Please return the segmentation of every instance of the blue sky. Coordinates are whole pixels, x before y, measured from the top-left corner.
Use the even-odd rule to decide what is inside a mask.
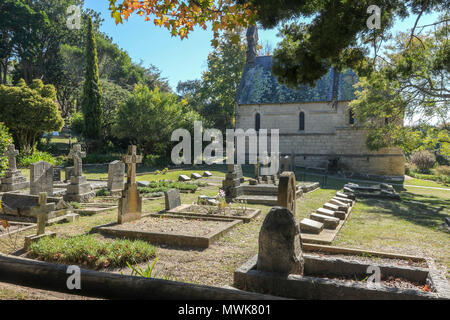
[[[108,10],[108,2],[104,0],[85,0],[85,7],[100,12],[104,21],[100,30],[112,38],[114,43],[127,52],[136,63],[142,62],[144,66],[154,65],[160,69],[163,77],[167,78],[171,87],[175,89],[179,81],[199,79],[207,66],[207,56],[212,49],[210,42],[212,38],[212,32],[199,29],[191,33],[188,39],[181,40],[176,37],[172,37],[167,29],[157,27],[151,22],[146,22],[143,17],[131,16],[128,21],[121,25],[116,25]],[[259,30],[259,44],[264,45],[268,42],[273,49],[280,40],[277,36],[279,30]],[[405,21],[396,23],[395,30],[400,31],[405,31],[413,25],[415,17],[411,17]],[[430,24],[436,19],[437,15],[423,16],[418,25]]]

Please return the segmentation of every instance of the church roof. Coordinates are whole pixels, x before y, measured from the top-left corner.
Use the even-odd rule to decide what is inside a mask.
[[[334,69],[330,69],[328,73],[316,82],[315,86],[304,85],[298,90],[291,89],[279,83],[275,76],[272,73],[272,56],[258,56],[251,65],[247,64],[245,68],[237,94],[237,101],[239,105],[252,104],[266,104],[319,102],[332,101],[335,95],[338,101],[347,101],[356,99],[354,84],[358,82],[358,76],[350,69],[343,73],[336,74],[335,80]],[[335,85],[335,81],[340,80]]]

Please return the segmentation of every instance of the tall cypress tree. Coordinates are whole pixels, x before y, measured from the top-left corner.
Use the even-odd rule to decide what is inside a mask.
[[[92,18],[89,17],[87,33],[86,55],[87,59],[85,80],[81,105],[84,118],[84,126],[83,135],[86,139],[99,140],[101,136],[102,120],[102,90],[100,85],[98,67],[97,45],[95,35]]]

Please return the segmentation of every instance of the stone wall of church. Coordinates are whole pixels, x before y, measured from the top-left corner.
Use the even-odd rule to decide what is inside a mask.
[[[385,149],[374,152],[367,149],[365,142],[367,131],[352,128],[349,123],[349,117],[348,103],[342,101],[335,110],[329,103],[319,103],[272,105],[253,105],[237,106],[236,128],[247,129],[255,128],[255,115],[259,112],[261,121],[260,129],[280,129],[280,154],[290,154],[295,150],[296,158],[296,165],[304,167],[325,168],[329,166],[330,161],[337,160],[338,170],[376,175],[399,176],[404,176],[404,157],[401,150],[395,148]],[[299,118],[300,112],[304,112],[305,116],[304,130],[300,130],[300,122]]]

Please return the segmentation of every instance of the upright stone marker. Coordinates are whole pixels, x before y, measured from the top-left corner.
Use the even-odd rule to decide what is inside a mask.
[[[53,169],[53,182],[61,182],[61,168],[55,167]]]
[[[109,191],[114,192],[119,192],[123,191],[124,187],[124,180],[125,164],[121,161],[118,160],[114,161],[109,164],[108,173],[108,182],[107,186]]]
[[[30,244],[44,237],[51,236],[55,236],[55,233],[45,233],[45,229],[48,219],[48,214],[51,212],[56,210],[56,204],[54,203],[47,204],[47,193],[43,192],[44,193],[39,193],[39,206],[31,209],[31,215],[37,218],[37,231],[36,235],[29,236],[25,237],[24,249],[28,250]]]
[[[241,179],[238,175],[242,174],[242,169],[240,174],[239,171],[240,166],[238,165],[233,165],[229,164],[228,167],[228,171],[225,178],[222,183],[223,190],[225,191],[226,197],[226,202],[230,202],[235,198],[243,194],[243,190],[241,186]]]
[[[49,163],[44,161],[40,161],[31,165],[30,172],[30,194],[34,195],[38,195],[42,192],[45,192],[49,196],[53,196],[53,184],[54,170],[53,165]]]
[[[278,206],[288,208],[291,212],[295,217],[296,211],[296,183],[295,174],[292,172],[284,172],[280,177],[278,189]]]
[[[74,169],[76,169],[72,166],[73,167],[66,167],[65,170],[65,182],[70,182],[70,178],[75,175],[74,173]]]
[[[85,202],[89,202],[89,200],[95,196],[95,195],[90,184],[85,176],[82,176],[82,158],[86,157],[86,153],[81,151],[81,144],[75,144],[68,157],[72,157],[74,162],[74,175],[70,177],[70,184],[67,188],[66,196],[65,194],[64,199],[66,201]]]
[[[302,246],[300,236],[300,231],[293,214],[286,208],[282,207],[273,207],[266,217],[262,226],[259,236],[259,250],[257,264],[257,270],[260,271],[284,274],[295,274],[302,275],[304,270],[304,261],[302,255]]]
[[[20,170],[17,169],[16,162],[16,158],[19,154],[19,151],[15,149],[14,144],[9,144],[5,153],[8,158],[8,168],[5,175],[2,179],[1,190],[3,192],[8,192],[20,190],[24,189],[29,187],[29,183],[26,179],[22,174]]]
[[[139,219],[140,219],[142,211],[142,198],[139,194],[138,188],[136,182],[136,164],[142,162],[142,156],[137,155],[137,146],[129,146],[128,150],[128,154],[124,156],[122,160],[127,166],[127,182],[125,188],[122,192],[122,196],[119,200],[119,204],[118,223],[121,224]]]
[[[181,201],[180,194],[178,189],[172,189],[165,192],[165,209],[167,210],[171,210],[177,207],[181,206]]]

